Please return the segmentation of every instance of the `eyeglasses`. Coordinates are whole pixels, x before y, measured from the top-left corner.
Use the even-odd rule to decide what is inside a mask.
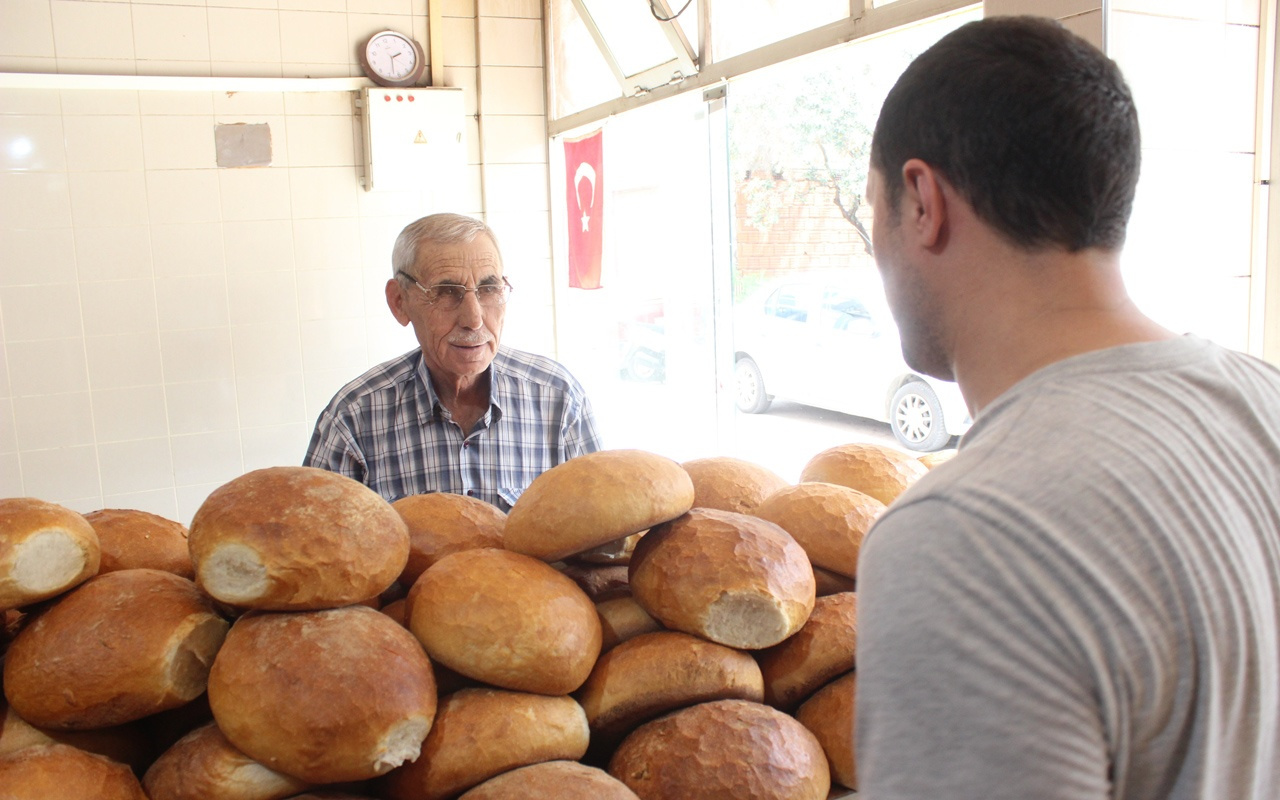
[[[503,306],[513,288],[504,276],[501,283],[483,283],[472,289],[459,284],[445,283],[435,284],[429,287],[425,286],[402,269],[396,274],[412,282],[423,293],[426,303],[430,306],[437,306],[445,310],[455,310],[460,306],[467,293],[475,292],[479,305],[487,307]]]

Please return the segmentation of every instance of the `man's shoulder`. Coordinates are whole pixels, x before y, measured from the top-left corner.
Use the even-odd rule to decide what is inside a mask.
[[[421,357],[421,350],[415,349],[395,358],[380,363],[345,384],[335,395],[330,404],[330,409],[335,409],[357,405],[370,396],[389,392],[397,392],[406,384],[416,381],[418,367]]]
[[[518,382],[539,384],[554,389],[571,392],[580,392],[581,388],[579,383],[564,365],[550,357],[502,345],[493,361],[494,374],[500,378],[514,380]]]

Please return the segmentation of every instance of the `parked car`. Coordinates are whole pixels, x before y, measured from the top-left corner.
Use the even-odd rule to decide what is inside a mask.
[[[764,413],[774,397],[889,423],[898,442],[911,450],[929,452],[945,448],[953,437],[966,431],[972,422],[956,385],[914,372],[902,359],[898,331],[887,305],[877,272],[854,275],[849,272],[804,273],[766,285],[736,307],[734,321],[735,377],[735,403],[740,412]]]

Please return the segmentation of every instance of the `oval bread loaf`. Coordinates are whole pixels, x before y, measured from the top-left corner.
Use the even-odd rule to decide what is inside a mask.
[[[502,550],[480,549],[456,552],[435,563],[416,582],[409,596],[408,626],[434,660],[467,677],[501,688],[561,696],[578,688],[588,677],[601,648],[601,626],[593,603],[576,583],[549,565],[532,557]]]
[[[194,572],[189,551],[187,528],[180,523],[152,513],[133,509],[101,509],[84,515],[97,534],[101,549],[100,573],[136,568],[150,568],[172,572],[185,578],[194,579]]]
[[[485,688],[468,688],[442,698],[436,723],[424,744],[420,758],[395,770],[383,780],[387,796],[392,800],[441,800],[452,797],[494,776],[521,766],[552,760],[578,760],[585,754],[590,736],[584,711],[570,696],[557,697]]]
[[[154,747],[148,732],[140,721],[111,727],[86,730],[64,730],[34,726],[22,719],[0,694],[0,756],[35,745],[65,744],[126,764],[141,773],[155,756]]]
[[[813,733],[822,747],[829,761],[833,780],[850,789],[857,789],[857,777],[854,736],[856,713],[856,672],[849,672],[824,686],[803,703],[795,713],[797,720]]]
[[[886,507],[882,502],[867,494],[848,487],[830,483],[808,482],[784,488],[767,497],[755,510],[755,515],[775,523],[789,532],[806,551],[814,567],[829,570],[855,579],[860,547],[865,534]]]
[[[89,753],[67,745],[53,744],[29,747],[0,757],[0,796],[7,800],[135,800],[148,800],[139,781],[129,767],[99,755]]]
[[[100,543],[92,526],[82,515],[62,506],[33,498],[0,498],[0,611],[18,608],[54,597],[78,585],[96,574],[100,566]]]
[[[682,467],[689,473],[695,489],[694,507],[711,508],[740,513],[752,513],[763,500],[775,492],[789,485],[786,480],[768,468],[750,461],[734,457],[719,456],[695,459],[683,462]]]
[[[646,800],[743,800],[826,800],[830,787],[830,769],[817,739],[795,719],[771,707],[743,700],[721,700],[693,705],[642,725],[620,744],[609,763],[608,771]]]
[[[684,631],[733,648],[754,649],[769,647],[789,637],[803,626],[815,604],[816,588],[812,567],[803,549],[788,532],[772,523],[753,516],[697,507],[676,520],[654,527],[638,544],[629,567],[631,592],[636,601],[666,628]]]
[[[628,787],[601,769],[573,761],[555,760],[522,767],[498,775],[464,793],[458,800],[641,800]]]
[[[7,653],[4,664],[4,689],[14,710],[30,724],[52,728],[87,729],[118,725],[183,705],[205,691],[210,664],[227,634],[228,622],[215,613],[211,601],[188,580],[168,572],[146,569],[131,569],[97,576],[59,599],[20,632]]]
[[[601,657],[577,696],[587,716],[593,737],[615,742],[641,724],[665,712],[706,701],[734,698],[761,702],[764,694],[761,669],[750,654],[681,632],[661,631],[638,636],[619,645]]]
[[[150,800],[279,800],[293,796],[311,787],[308,783],[272,770],[255,761],[230,744],[214,723],[208,723],[186,735],[163,753],[145,772],[142,783]]]
[[[392,506],[404,520],[408,528],[410,546],[408,560],[399,580],[406,586],[411,586],[424,571],[441,558],[454,552],[485,547],[502,548],[506,514],[495,506],[473,497],[447,492],[433,492],[408,496],[393,502]]]
[[[687,472],[674,460],[641,450],[621,449],[599,451],[570,459],[543,472],[525,490],[510,511],[504,533],[505,548],[546,561],[556,561],[645,530],[658,523],[675,518],[693,506],[694,488]]]
[[[270,610],[316,610],[363,602],[389,588],[406,566],[409,550],[409,535],[404,521],[392,506],[366,486],[336,473],[309,467],[272,467],[248,472],[213,491],[195,513],[190,527],[189,546],[198,585],[215,599],[234,606]]]
[[[623,596],[613,597],[596,603],[596,608],[602,624],[602,652],[606,652],[620,643],[642,634],[662,630],[662,626],[643,609],[629,593]]]
[[[413,636],[389,617],[362,604],[336,609],[305,612],[251,612],[236,620],[210,672],[208,694],[214,719],[230,743],[264,766],[313,784],[363,780],[384,774],[405,761],[416,758],[435,717],[437,698],[431,662]]]
[[[888,446],[874,443],[862,442],[834,446],[815,455],[802,468],[800,482],[822,482],[838,484],[863,492],[888,505],[917,480],[928,472],[928,468],[916,458]]]
[[[815,691],[836,677],[854,669],[857,638],[857,596],[853,591],[818,598],[813,611],[803,628],[787,640],[759,654],[759,661],[764,681],[766,703],[789,713]]]

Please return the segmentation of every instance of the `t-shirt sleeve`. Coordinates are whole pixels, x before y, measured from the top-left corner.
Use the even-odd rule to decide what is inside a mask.
[[[1034,798],[1038,800],[1090,800],[1110,797],[1106,745],[1080,637],[1087,628],[1053,569],[1019,546],[1019,535],[934,498],[887,511],[864,542],[858,571],[859,633],[857,648],[858,697],[856,743],[860,796],[870,800],[992,800]]]

